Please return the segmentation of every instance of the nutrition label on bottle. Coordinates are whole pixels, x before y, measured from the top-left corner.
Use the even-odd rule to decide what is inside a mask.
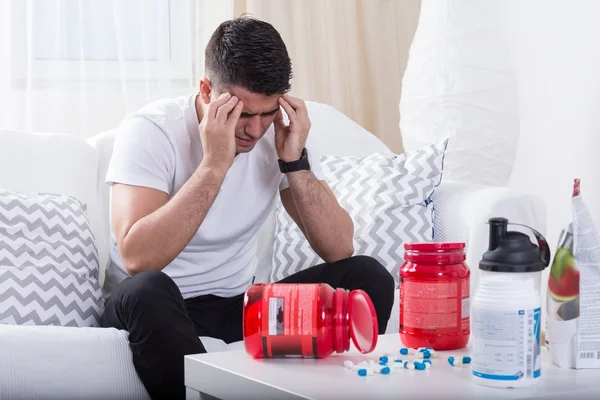
[[[454,328],[459,327],[464,330],[469,328],[470,309],[469,288],[469,279],[447,282],[417,282],[406,278],[401,282],[400,291],[400,299],[402,306],[401,325],[408,328],[427,329]]]
[[[519,380],[539,377],[541,372],[540,317],[540,308],[524,310],[506,311],[473,308],[473,356],[472,371],[473,375],[486,379],[499,380]]]
[[[288,285],[270,285],[265,287],[265,298],[268,299],[268,335],[299,335],[314,336],[316,328],[316,313],[317,285],[300,285],[290,284]]]
[[[573,207],[575,211],[574,225],[575,239],[575,255],[577,267],[580,271],[579,286],[579,322],[578,353],[576,359],[576,368],[600,368],[600,272],[600,249],[596,230],[588,212],[580,197],[573,198]]]

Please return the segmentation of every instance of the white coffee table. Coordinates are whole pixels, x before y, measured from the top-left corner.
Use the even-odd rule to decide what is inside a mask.
[[[600,370],[579,370],[561,369],[551,364],[544,349],[542,375],[539,382],[527,388],[513,389],[497,389],[480,386],[472,382],[470,367],[458,368],[452,367],[444,360],[434,360],[433,368],[423,371],[401,369],[390,375],[377,375],[362,377],[343,367],[343,361],[349,359],[356,363],[366,359],[375,359],[385,353],[396,353],[402,345],[398,334],[380,335],[376,351],[368,355],[362,355],[352,348],[350,352],[340,355],[335,355],[323,360],[282,359],[254,360],[241,350],[185,356],[185,382],[189,398],[250,399],[384,399],[392,398],[455,399],[563,399],[568,398],[577,399],[600,398]],[[439,353],[443,356],[469,354],[466,350]]]

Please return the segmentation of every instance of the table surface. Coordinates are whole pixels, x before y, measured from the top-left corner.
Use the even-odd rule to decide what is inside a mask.
[[[364,356],[352,347],[348,353],[336,354],[324,360],[302,359],[282,359],[254,360],[243,350],[230,351],[186,356],[185,362],[186,376],[186,386],[197,391],[220,398],[291,398],[295,399],[372,398],[382,399],[394,397],[431,399],[435,398],[454,399],[562,399],[575,396],[579,399],[600,398],[600,370],[575,370],[558,368],[549,361],[545,348],[542,353],[542,374],[538,383],[528,387],[515,389],[504,389],[485,387],[472,382],[471,367],[451,367],[444,358],[436,359],[432,368],[424,371],[399,369],[388,375],[374,375],[360,378],[357,373],[343,367],[344,360],[351,360],[355,363],[365,360],[377,359],[385,353],[396,354],[403,345],[398,334],[380,335],[375,351]],[[456,351],[438,353],[442,357],[468,354],[468,348]]]

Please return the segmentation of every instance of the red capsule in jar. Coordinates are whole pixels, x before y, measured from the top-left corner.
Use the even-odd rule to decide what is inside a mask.
[[[405,245],[405,261],[400,270],[400,335],[402,343],[409,348],[431,347],[435,350],[450,350],[463,348],[468,344],[470,333],[470,271],[465,261],[465,243],[414,243]]]
[[[246,290],[243,308],[243,339],[246,352],[254,358],[279,358],[283,357],[324,358],[334,353],[342,353],[350,349],[350,339],[361,353],[368,353],[374,350],[378,337],[378,325],[376,312],[368,295],[362,290],[349,291],[341,288],[335,289],[326,284],[258,284],[252,285]]]

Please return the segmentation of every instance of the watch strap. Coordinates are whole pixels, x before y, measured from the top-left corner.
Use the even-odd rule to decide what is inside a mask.
[[[302,170],[310,170],[310,165],[306,148],[304,148],[300,159],[295,161],[290,162],[286,162],[279,160],[279,164],[281,172],[284,173],[294,172]]]

